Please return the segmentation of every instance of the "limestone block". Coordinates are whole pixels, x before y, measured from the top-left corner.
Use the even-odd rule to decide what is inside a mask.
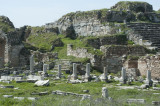
[[[35,85],[40,86],[48,86],[49,84],[49,80],[40,80],[36,82],[35,81]]]

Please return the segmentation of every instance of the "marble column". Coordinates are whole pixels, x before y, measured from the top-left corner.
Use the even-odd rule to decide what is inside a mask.
[[[47,67],[48,65],[47,64],[43,64],[43,73],[47,73]]]
[[[121,78],[120,82],[124,84],[126,84],[126,70],[123,66],[122,68],[121,74]]]
[[[147,77],[145,83],[146,84],[150,86],[152,86],[152,82],[153,83],[151,79],[151,74],[150,70],[147,70],[147,76],[146,74]]]
[[[100,77],[101,81],[103,81],[107,82],[108,80],[107,74],[108,72],[106,67],[105,66],[103,70],[104,72],[101,77],[101,79]]]
[[[73,74],[71,76],[71,80],[76,80],[78,78],[77,73],[77,64],[75,63],[73,63]]]
[[[44,77],[48,77],[47,69],[48,65],[47,64],[43,64],[43,72],[42,76]]]
[[[30,58],[30,73],[33,73],[34,71],[34,55],[31,55]]]
[[[90,81],[91,80],[90,71],[90,63],[87,63],[86,68],[85,81]]]

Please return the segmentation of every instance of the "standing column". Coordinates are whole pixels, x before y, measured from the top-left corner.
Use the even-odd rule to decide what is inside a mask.
[[[87,63],[86,68],[85,81],[87,81],[87,82],[91,80],[90,71],[90,63]]]
[[[48,65],[47,64],[43,64],[43,74],[42,72],[43,77],[47,77],[48,76],[47,69]]]
[[[34,71],[34,55],[31,55],[30,58],[30,73],[33,73]]]
[[[126,70],[123,66],[122,68],[121,75],[121,81],[120,82],[124,84],[126,84]]]
[[[150,81],[151,81],[151,73],[148,69],[147,71],[147,80]]]
[[[103,81],[107,82],[108,81],[107,72],[108,74],[107,69],[105,66],[103,70],[104,72],[101,77],[101,79],[100,77],[101,81]]]
[[[43,73],[47,73],[47,66],[49,65],[45,64],[43,66]]]
[[[61,78],[61,65],[58,65],[58,78]]]
[[[71,80],[76,80],[78,78],[77,73],[77,67],[76,63],[73,63],[73,74],[71,76]]]
[[[151,79],[151,74],[150,70],[147,70],[147,77],[145,83],[150,86],[152,86],[152,82],[153,83]]]
[[[103,87],[102,90],[102,97],[107,98],[109,97],[107,88],[105,87]]]

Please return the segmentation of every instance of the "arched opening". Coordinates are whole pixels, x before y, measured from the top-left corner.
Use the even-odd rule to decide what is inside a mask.
[[[145,8],[143,7],[137,7],[136,10],[136,12],[143,12],[144,13],[145,12]]]
[[[6,40],[1,38],[0,39],[0,68],[4,67],[4,62],[5,64],[4,60],[5,62],[5,50]]]

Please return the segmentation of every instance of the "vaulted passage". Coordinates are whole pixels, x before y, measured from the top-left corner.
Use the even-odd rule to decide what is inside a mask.
[[[5,52],[5,47],[6,41],[4,39],[0,38],[0,68],[4,66]]]

